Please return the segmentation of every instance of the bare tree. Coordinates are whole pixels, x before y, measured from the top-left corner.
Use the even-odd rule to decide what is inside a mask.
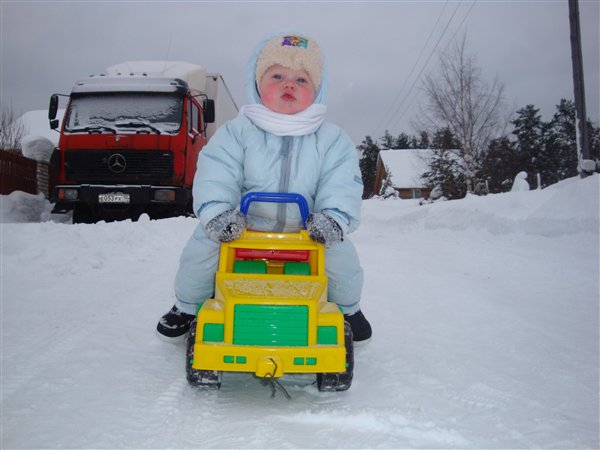
[[[27,132],[25,125],[16,117],[16,114],[11,105],[2,105],[0,116],[0,149],[21,153],[21,141]]]
[[[460,143],[459,156],[468,183],[467,190],[472,191],[472,179],[476,173],[479,162],[490,141],[500,133],[506,126],[503,115],[504,97],[504,86],[495,78],[490,86],[484,82],[474,55],[468,53],[466,33],[461,41],[455,42],[451,48],[440,56],[438,72],[425,76],[423,84],[427,99],[427,103],[418,120],[417,126],[434,134],[435,130],[448,128]]]

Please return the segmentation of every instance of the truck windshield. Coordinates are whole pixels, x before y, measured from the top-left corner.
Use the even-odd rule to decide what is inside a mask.
[[[172,94],[162,93],[95,93],[72,97],[65,125],[66,132],[81,132],[138,133],[142,132],[153,133],[175,133],[180,129],[182,122],[183,97]]]

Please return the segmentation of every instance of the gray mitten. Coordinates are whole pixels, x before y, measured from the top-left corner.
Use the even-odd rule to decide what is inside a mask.
[[[310,213],[307,219],[306,225],[309,236],[313,241],[324,244],[328,247],[335,243],[343,240],[343,231],[337,222],[326,214],[320,213]]]
[[[205,232],[210,239],[216,242],[230,242],[239,238],[243,232],[247,225],[246,216],[238,210],[230,209],[218,215],[209,221],[205,227]]]

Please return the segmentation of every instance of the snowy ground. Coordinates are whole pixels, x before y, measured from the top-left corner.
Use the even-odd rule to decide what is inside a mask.
[[[187,386],[184,373],[184,347],[164,343],[153,335],[157,319],[173,304],[172,285],[178,257],[196,222],[190,218],[89,225],[49,222],[48,205],[40,198],[17,193],[2,197],[2,407],[1,448],[599,448],[599,175],[582,180],[572,179],[542,191],[518,192],[419,206],[415,201],[369,200],[363,204],[363,226],[353,235],[366,272],[363,309],[374,325],[374,340],[356,352],[355,381],[348,392],[320,394],[308,378],[288,378],[283,381],[293,400],[276,395],[250,375],[226,375],[219,392],[198,392]]]

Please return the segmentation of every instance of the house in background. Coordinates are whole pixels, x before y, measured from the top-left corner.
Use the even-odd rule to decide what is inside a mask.
[[[389,171],[391,175],[392,186],[398,193],[400,198],[405,199],[409,199],[428,198],[432,189],[427,187],[420,176],[429,170],[429,163],[433,156],[433,151],[426,149],[392,149],[394,150],[380,150],[377,162],[374,192],[378,194],[381,190],[382,185]]]

